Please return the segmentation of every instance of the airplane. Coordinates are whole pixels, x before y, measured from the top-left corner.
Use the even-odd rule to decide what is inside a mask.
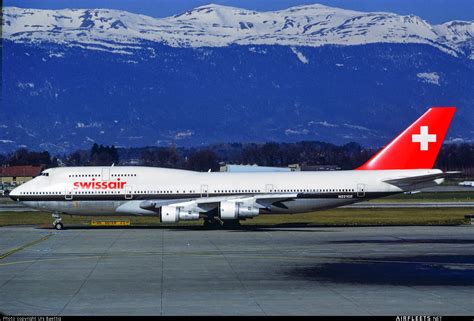
[[[60,230],[64,228],[60,214],[85,215],[159,216],[162,224],[204,219],[204,226],[227,225],[264,214],[302,213],[333,208],[396,194],[413,192],[442,183],[446,177],[458,174],[458,172],[444,172],[433,167],[455,111],[456,107],[432,107],[417,120],[364,164],[354,170],[299,172],[201,172],[163,168],[131,166],[89,167],[58,167],[44,170],[41,175],[14,189],[9,195],[14,200],[32,208],[52,212],[54,229]]]

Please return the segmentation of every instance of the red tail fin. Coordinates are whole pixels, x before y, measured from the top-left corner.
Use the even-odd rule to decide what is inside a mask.
[[[368,161],[357,169],[360,170],[376,170],[399,169],[432,169],[446,134],[455,111],[455,107],[432,107],[410,126],[398,136],[388,145],[380,151]]]

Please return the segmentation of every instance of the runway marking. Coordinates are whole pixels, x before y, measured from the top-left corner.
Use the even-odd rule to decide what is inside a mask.
[[[375,259],[353,258],[326,256],[287,256],[265,255],[260,255],[257,253],[253,255],[234,255],[226,253],[229,258],[240,258],[259,259],[266,260],[271,259],[275,260],[290,261],[298,260],[302,261],[307,260],[318,260],[322,261],[327,260],[331,261],[335,260],[342,261],[347,261],[359,263],[387,263],[410,264],[422,264],[441,265],[474,267],[474,264],[470,263],[441,262],[423,261],[408,261]],[[220,257],[224,255],[221,253],[208,253],[210,252],[192,253],[188,252],[180,253],[150,252],[145,253],[122,253],[119,255],[106,255],[102,254],[78,256],[55,258],[48,258],[4,263],[0,263],[0,267],[5,266],[37,262],[58,261],[85,259],[95,259],[99,258],[106,259],[126,257],[169,256],[179,256],[183,255],[201,257]]]
[[[37,244],[47,239],[53,235],[51,234],[49,234],[45,236],[32,242],[26,244],[22,246],[11,250],[5,253],[0,255],[0,260],[1,260],[15,253],[20,251]]]
[[[255,304],[260,310],[263,314],[264,315],[268,315],[265,311],[258,302],[258,301],[254,296],[252,292],[247,288],[244,282],[240,279],[239,275],[233,266],[226,254],[226,252],[222,251],[215,243],[212,239],[207,236],[209,242],[215,247],[220,254],[225,260],[233,274],[234,274],[240,285],[243,288],[247,295],[249,297],[253,300]]]
[[[89,280],[92,274],[93,274],[97,267],[100,261],[106,254],[115,244],[119,238],[123,235],[124,231],[121,232],[123,233],[119,233],[115,239],[108,247],[105,251],[105,252],[99,255],[97,260],[94,266],[83,281],[77,290],[66,303],[62,308],[59,314],[62,315],[65,310],[69,305],[76,297],[78,294]]]
[[[165,240],[164,235],[165,231],[163,228],[161,235],[161,278],[160,297],[160,316],[163,316],[163,303],[164,285],[164,261],[163,257],[164,249],[164,242]]]
[[[74,257],[64,258],[59,258],[39,259],[22,261],[18,261],[5,263],[0,263],[0,267],[2,266],[6,266],[22,264],[33,263],[39,262],[58,261],[72,260],[81,259],[96,259],[101,256],[100,255],[97,255],[93,256]]]

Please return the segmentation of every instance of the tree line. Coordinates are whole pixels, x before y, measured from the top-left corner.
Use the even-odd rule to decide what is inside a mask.
[[[29,150],[25,148],[21,148],[10,154],[0,154],[0,165],[7,166],[23,166],[27,165],[38,166],[42,165],[48,168],[62,166],[108,166],[119,163],[118,149],[114,146],[107,146],[94,144],[90,150],[78,150],[68,155],[55,155],[53,156],[47,151],[38,152]]]
[[[43,165],[47,167],[66,166],[108,166],[116,164],[151,166],[184,169],[200,171],[217,171],[221,163],[285,167],[289,165],[298,163],[302,166],[335,165],[342,169],[352,169],[358,167],[374,155],[378,149],[365,148],[356,143],[350,143],[340,146],[323,142],[305,141],[294,143],[278,143],[272,142],[259,144],[251,143],[216,144],[203,147],[178,147],[174,146],[164,147],[120,148],[95,144],[88,150],[78,150],[66,155],[50,155],[48,151],[36,152],[22,148],[8,155],[0,155],[0,165]],[[443,145],[437,160],[435,167],[444,170],[460,170],[468,177],[474,177],[474,144],[464,143],[460,144],[449,144]]]

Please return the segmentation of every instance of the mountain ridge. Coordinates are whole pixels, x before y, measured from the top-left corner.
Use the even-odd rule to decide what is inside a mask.
[[[276,45],[293,46],[356,45],[374,43],[411,43],[428,44],[454,56],[465,55],[473,60],[474,21],[452,21],[436,25],[431,25],[420,17],[413,15],[399,15],[387,12],[362,12],[331,7],[318,4],[298,6],[282,10],[262,12],[220,5],[208,4],[170,17],[158,18],[111,9],[63,9],[59,10],[25,9],[14,7],[3,7],[3,38],[18,42],[33,41],[90,45],[87,49],[93,49],[100,45],[116,53],[123,54],[129,53],[134,46],[144,41],[158,42],[175,47],[215,47],[233,45]]]
[[[445,39],[440,42],[410,38],[413,42],[358,42],[370,36],[359,34],[373,18],[372,32],[381,32],[376,23],[401,22],[391,36],[410,34],[404,22],[433,36],[433,32],[422,19],[385,13],[354,15],[354,11],[311,5],[262,14],[256,11],[225,7],[203,6],[157,23],[157,19],[116,10],[73,9],[69,10],[5,9],[3,41],[2,107],[6,111],[0,121],[0,152],[8,152],[20,147],[62,153],[89,148],[92,143],[129,147],[152,146],[197,146],[226,142],[289,142],[314,140],[342,144],[354,141],[364,146],[382,146],[431,106],[455,106],[459,108],[447,137],[449,142],[473,142],[472,120],[474,116],[474,60],[472,56],[472,23],[452,21],[441,27]],[[307,46],[304,37],[329,40],[337,36],[352,45],[335,43]],[[269,29],[256,43],[255,30]],[[153,31],[147,36],[160,41],[153,41],[143,36],[144,27]],[[209,33],[212,41],[218,41],[219,46],[207,46]],[[158,26],[168,32],[156,39]],[[451,47],[443,46],[442,41],[450,41]],[[234,38],[221,37],[227,33]],[[248,44],[234,39],[244,39]]]

